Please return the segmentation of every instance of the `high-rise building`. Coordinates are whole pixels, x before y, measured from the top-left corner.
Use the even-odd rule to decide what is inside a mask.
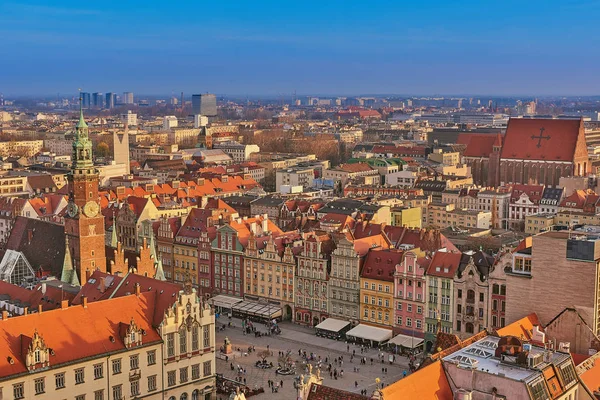
[[[197,115],[204,115],[210,117],[217,117],[217,107],[216,96],[213,94],[197,94],[192,96],[192,114]]]
[[[76,131],[73,144],[72,164],[68,179],[70,197],[64,223],[66,238],[66,245],[65,264],[63,268],[63,275],[69,283],[80,282],[84,284],[86,280],[86,271],[92,271],[97,270],[106,271],[106,264],[104,234],[105,229],[104,216],[100,211],[98,190],[99,182],[98,172],[93,163],[92,148],[92,142],[88,135],[88,127],[84,119],[82,110],[80,105],[80,119],[76,126]]]
[[[107,109],[111,109],[115,107],[116,101],[116,94],[111,92],[105,94],[105,108]]]
[[[82,92],[81,95],[82,100],[83,108],[89,109],[91,105],[91,101],[90,103],[91,97],[89,92]]]
[[[92,94],[92,104],[94,108],[103,108],[104,104],[104,100],[103,93],[96,92]]]
[[[134,97],[132,92],[124,92],[123,95],[122,103],[125,104],[134,104]]]

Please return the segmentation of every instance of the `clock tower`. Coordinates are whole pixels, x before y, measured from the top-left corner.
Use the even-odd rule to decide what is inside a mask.
[[[100,212],[98,189],[99,175],[93,164],[92,151],[92,144],[88,134],[88,127],[83,116],[82,106],[80,97],[80,117],[76,127],[72,149],[72,166],[68,176],[69,200],[65,217],[65,232],[69,245],[74,269],[78,275],[82,286],[86,281],[86,270],[92,272],[98,269],[106,273],[105,238],[104,217]]]

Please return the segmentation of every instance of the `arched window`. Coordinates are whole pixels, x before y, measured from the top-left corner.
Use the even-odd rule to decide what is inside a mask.
[[[200,394],[198,389],[195,389],[192,393],[191,399],[194,400],[199,400],[199,394]]]
[[[466,323],[466,333],[472,333],[470,334],[474,333],[474,327],[472,323]]]
[[[474,290],[468,290],[467,293],[467,301],[470,302],[474,302],[475,298],[475,294]]]
[[[188,398],[188,394],[184,392],[184,393],[181,394],[180,399],[181,400],[187,400]]]
[[[498,284],[494,284],[493,287],[493,294],[499,294],[499,286]]]

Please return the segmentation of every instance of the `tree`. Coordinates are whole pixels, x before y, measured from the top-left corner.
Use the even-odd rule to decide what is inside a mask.
[[[264,363],[266,362],[266,358],[270,356],[271,354],[270,350],[263,350],[259,352],[258,351],[257,355],[260,359],[261,358],[263,363]]]
[[[109,155],[110,151],[108,144],[107,144],[104,142],[99,142],[96,148],[95,153],[97,157],[106,157]]]

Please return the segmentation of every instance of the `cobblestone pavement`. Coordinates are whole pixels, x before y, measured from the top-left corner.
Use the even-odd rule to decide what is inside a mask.
[[[344,375],[336,380],[330,377],[324,366],[321,374],[324,378],[324,385],[359,393],[361,389],[367,389],[369,394],[375,389],[375,378],[380,378],[386,386],[402,378],[403,372],[409,370],[407,357],[397,356],[394,365],[387,362],[387,352],[384,358],[386,362],[382,365],[377,349],[367,349],[362,356],[367,358],[367,365],[360,365],[360,346],[349,344],[349,351],[346,343],[316,336],[313,329],[286,322],[280,323],[281,335],[257,337],[253,335],[244,335],[241,328],[241,320],[233,318],[231,322],[234,326],[221,331],[217,330],[217,350],[224,342],[225,337],[229,338],[235,351],[228,361],[217,357],[217,372],[230,379],[234,379],[239,376],[246,379],[246,383],[250,388],[263,386],[265,393],[252,397],[257,400],[266,398],[291,400],[296,399],[297,394],[293,387],[295,375],[287,376],[276,375],[275,369],[260,369],[254,365],[259,359],[257,353],[268,348],[274,354],[266,360],[277,366],[278,352],[291,350],[291,355],[297,366],[296,375],[307,372],[303,369],[303,360],[298,354],[298,350],[315,353],[317,357],[332,359],[340,356],[344,357],[343,365],[334,366],[339,371],[344,369]],[[279,383],[283,380],[283,386],[278,393],[272,393],[267,383],[268,379]],[[227,323],[228,319],[221,317],[217,322],[217,327]],[[253,345],[257,351],[244,355],[248,347]],[[237,365],[246,369],[245,375],[237,372]],[[266,332],[264,325],[255,325],[259,331]],[[356,351],[354,362],[350,363],[350,355]],[[382,373],[382,368],[387,368],[387,374]],[[219,400],[228,398],[220,394]],[[360,372],[354,372],[354,367],[358,367]],[[231,364],[235,366],[231,371]],[[317,363],[312,361],[313,366]]]

